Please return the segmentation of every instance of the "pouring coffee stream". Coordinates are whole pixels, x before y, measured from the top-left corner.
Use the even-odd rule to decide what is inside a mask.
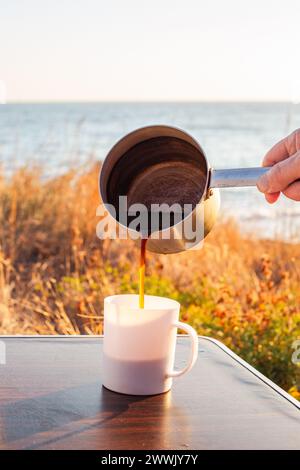
[[[144,284],[145,278],[146,258],[146,249],[147,239],[141,239],[140,256],[139,277],[139,308],[144,308]]]

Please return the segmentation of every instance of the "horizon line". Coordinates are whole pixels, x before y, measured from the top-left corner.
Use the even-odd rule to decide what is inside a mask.
[[[263,100],[258,99],[256,100],[249,100],[245,99],[237,100],[225,100],[221,99],[219,100],[215,99],[209,100],[180,100],[176,99],[172,100],[107,100],[101,100],[95,99],[97,100],[9,100],[5,102],[0,103],[0,105],[23,104],[207,104],[219,103],[226,104],[276,104],[274,103],[283,104],[299,104],[299,102],[291,100],[278,99],[270,100],[271,99]]]

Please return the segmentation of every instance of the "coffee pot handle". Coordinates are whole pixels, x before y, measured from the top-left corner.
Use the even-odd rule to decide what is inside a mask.
[[[215,169],[211,168],[210,171],[209,188],[218,188],[241,187],[246,187],[255,186],[259,178],[268,171],[270,170],[270,167],[254,167],[252,168],[247,168],[225,169]]]
[[[197,359],[198,355],[198,336],[195,330],[189,325],[188,324],[177,321],[178,322],[174,322],[172,326],[181,329],[187,333],[190,339],[191,343],[190,356],[189,360],[187,364],[183,369],[178,371],[174,370],[166,374],[167,378],[174,377],[178,377],[190,371],[194,365]]]

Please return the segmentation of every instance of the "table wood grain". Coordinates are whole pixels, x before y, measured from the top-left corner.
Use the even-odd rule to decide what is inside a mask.
[[[166,394],[144,397],[120,395],[103,388],[101,382],[102,337],[0,337],[6,348],[7,365],[0,365],[0,449],[217,449],[300,449],[300,404],[218,343],[208,338],[200,338],[199,357],[195,367],[190,373],[174,381],[172,390]],[[189,345],[186,337],[178,337],[176,363],[179,368],[183,365],[188,354]]]

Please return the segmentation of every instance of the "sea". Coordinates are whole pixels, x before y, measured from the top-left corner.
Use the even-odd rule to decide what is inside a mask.
[[[209,102],[128,103],[124,102],[98,103],[14,103],[0,105],[0,159],[3,171],[8,176],[17,168],[25,165],[42,166],[45,179],[62,173],[71,167],[81,169],[95,161],[102,161],[114,143],[128,132],[145,125],[164,124],[179,127],[191,134],[200,144],[204,150],[211,166],[215,168],[233,168],[259,166],[264,155],[272,145],[292,131],[300,126],[300,104],[292,103],[231,103]],[[221,201],[220,220],[230,218],[235,219],[242,231],[262,238],[285,239],[293,241],[300,241],[300,202],[291,201],[282,196],[276,205],[269,205],[256,188],[221,189]]]

